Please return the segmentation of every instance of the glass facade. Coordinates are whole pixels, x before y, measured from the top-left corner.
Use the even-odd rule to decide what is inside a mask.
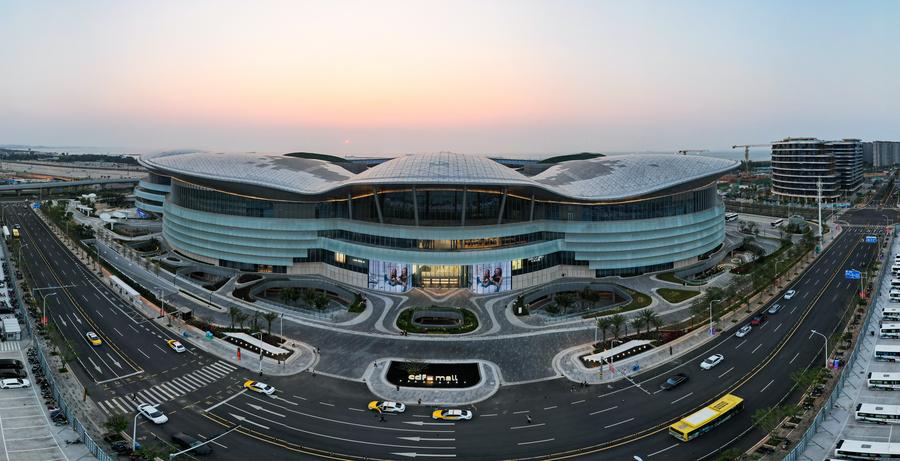
[[[538,232],[510,236],[457,240],[434,240],[412,239],[374,235],[342,230],[318,231],[320,237],[357,243],[384,248],[429,250],[442,251],[456,251],[473,250],[508,247],[563,239],[565,234],[557,232]]]
[[[645,200],[610,204],[573,204],[536,200],[509,194],[504,195],[501,189],[457,190],[420,190],[380,191],[352,198],[352,220],[379,222],[379,208],[383,224],[431,226],[472,226],[545,220],[566,221],[620,221],[658,218],[699,212],[713,208],[717,203],[716,189],[712,184],[703,188]],[[313,202],[286,202],[255,199],[217,191],[176,181],[173,185],[169,200],[174,204],[197,211],[239,216],[305,219],[351,219],[350,207],[347,199]]]

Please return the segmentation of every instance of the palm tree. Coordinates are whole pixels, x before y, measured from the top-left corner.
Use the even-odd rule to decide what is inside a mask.
[[[290,288],[286,288],[281,290],[279,297],[283,304],[287,305],[291,300],[292,295],[291,291],[292,289]]]
[[[602,344],[606,345],[606,338],[607,330],[611,327],[612,323],[611,319],[608,317],[602,317],[596,320],[596,327],[601,331],[602,337]]]
[[[279,315],[278,313],[269,311],[262,315],[267,324],[267,329],[270,336],[271,336],[271,329],[272,323]]]
[[[573,296],[569,293],[559,293],[554,296],[554,300],[557,305],[562,309],[562,313],[565,314],[568,308],[572,305],[574,301]]]
[[[245,322],[249,319],[249,315],[241,311],[239,311],[236,316],[234,320],[238,322],[239,325],[241,330],[245,329],[244,328],[244,322]]]
[[[253,309],[251,317],[252,321],[252,330],[258,330],[258,322],[261,315],[260,311],[254,310]]]
[[[657,323],[661,323],[658,315],[651,309],[645,309],[639,313],[639,317],[646,326],[646,332],[649,336],[650,329],[652,325]]]
[[[707,308],[705,304],[703,299],[699,299],[693,303],[690,308],[691,316],[691,327],[693,327],[695,319],[699,318],[701,316],[705,313]]]
[[[635,317],[631,319],[630,323],[635,332],[635,333],[639,334],[641,328],[644,324],[644,320],[640,317]]]
[[[616,339],[619,339],[619,335],[622,328],[626,321],[625,317],[620,314],[616,314],[609,318],[610,322],[610,329]],[[626,334],[627,332],[627,326],[626,328]]]
[[[242,313],[241,311],[238,307],[234,306],[230,306],[229,309],[228,314],[230,318],[231,323],[231,327],[233,330],[236,320],[237,322],[238,316]]]
[[[587,307],[591,302],[593,298],[593,290],[590,289],[590,286],[585,286],[585,288],[578,293],[578,297],[581,303],[582,310],[587,310]]]

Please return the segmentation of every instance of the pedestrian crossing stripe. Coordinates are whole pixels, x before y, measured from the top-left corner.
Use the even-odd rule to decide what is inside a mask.
[[[20,347],[20,341],[6,341],[4,342],[0,342],[0,352],[12,352],[21,350]]]
[[[193,392],[225,377],[238,368],[221,360],[183,375],[132,393],[138,399],[133,401],[131,395],[112,398],[98,402],[98,407],[105,413],[109,415],[117,413],[130,413],[134,411],[138,403],[148,403],[156,405],[175,399],[188,393]]]

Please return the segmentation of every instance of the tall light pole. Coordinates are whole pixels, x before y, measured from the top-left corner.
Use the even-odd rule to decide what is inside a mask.
[[[818,335],[823,337],[825,344],[824,348],[825,358],[825,366],[827,370],[829,364],[828,357],[828,341],[827,336],[814,330],[811,330],[811,333]]]
[[[714,302],[719,301],[718,299],[711,299],[709,305],[709,335],[712,336],[714,335],[713,325],[712,306]]]
[[[46,320],[46,308],[47,298],[52,296],[56,296],[59,292],[51,292],[53,293],[46,294],[42,294],[42,322],[46,323],[50,323],[48,321],[44,321],[45,318]]]
[[[136,432],[137,424],[136,419],[140,416],[140,412],[138,411],[135,416],[133,421],[133,425],[132,446],[132,452],[136,451]]]
[[[259,361],[259,375],[262,376],[263,358],[263,354],[264,350],[263,349],[262,344],[258,347],[260,348]],[[263,343],[262,336],[263,333],[264,332],[261,331],[257,332],[259,335],[260,343]]]

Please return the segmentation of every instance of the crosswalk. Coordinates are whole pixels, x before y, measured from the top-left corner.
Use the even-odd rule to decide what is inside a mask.
[[[14,352],[20,350],[20,341],[5,341],[0,343],[0,352]]]
[[[108,415],[119,413],[132,413],[138,403],[160,404],[205,387],[225,377],[238,368],[235,366],[221,360],[181,376],[139,391],[134,393],[134,401],[131,394],[98,402],[99,408]]]

